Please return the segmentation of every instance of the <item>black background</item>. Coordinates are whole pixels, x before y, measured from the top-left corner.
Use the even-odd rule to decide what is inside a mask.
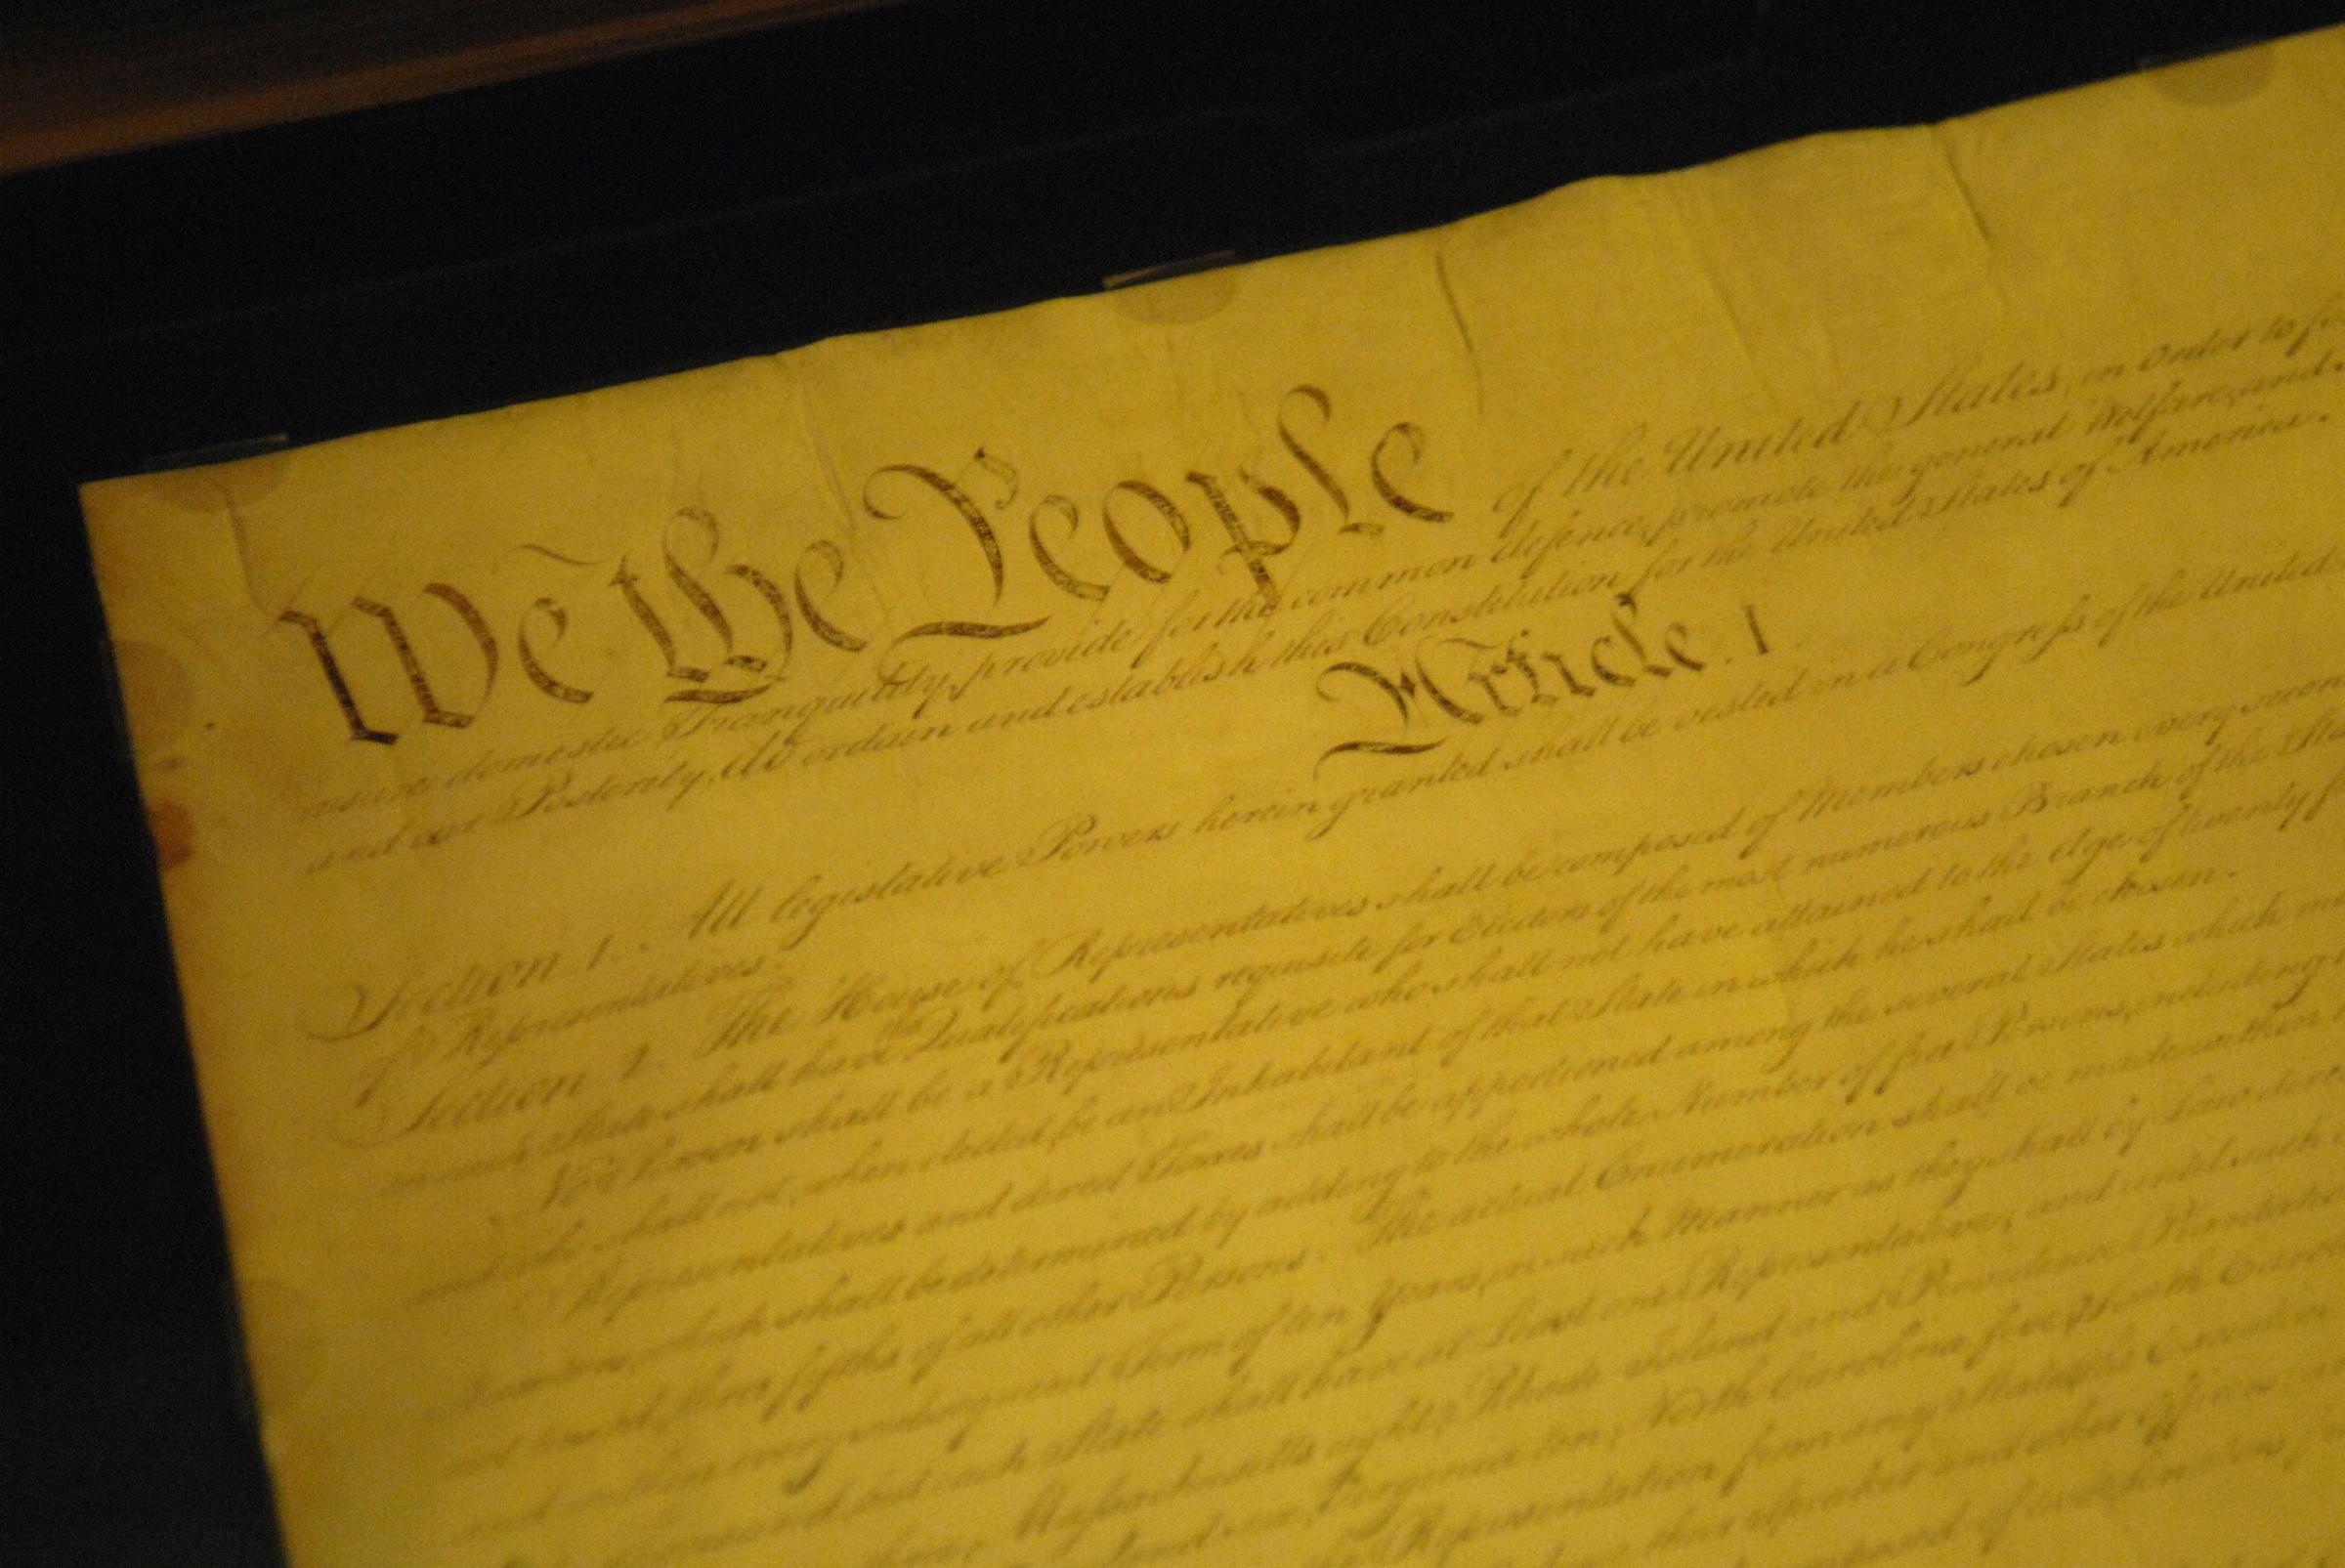
[[[279,1562],[255,1434],[240,1397],[226,1263],[155,885],[71,487],[178,453],[280,434],[298,443],[784,349],[821,337],[1086,292],[1114,273],[1227,250],[1249,259],[1444,222],[1590,175],[1666,170],[1814,131],[1923,121],[2345,18],[2345,0],[2244,0],[2196,7],[1829,0],[1650,0],[1525,6],[1330,0],[921,1],[448,98],[0,179],[0,831],[13,931],[0,946],[0,1563],[259,1566]]]

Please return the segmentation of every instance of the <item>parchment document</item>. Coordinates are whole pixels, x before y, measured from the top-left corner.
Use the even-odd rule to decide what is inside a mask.
[[[1802,142],[1665,178],[1593,182],[1441,231],[878,336],[85,493],[171,916],[284,1527],[300,1567],[653,1568],[693,1564],[1009,1568],[1975,1564],[2286,1568],[2345,1552],[2345,46],[2328,32],[1944,124]]]

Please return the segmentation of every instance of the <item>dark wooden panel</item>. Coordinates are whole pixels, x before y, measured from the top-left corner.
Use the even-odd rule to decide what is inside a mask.
[[[210,135],[398,103],[882,3],[887,0],[301,0],[225,5],[115,3],[25,8],[0,22],[0,174]]]

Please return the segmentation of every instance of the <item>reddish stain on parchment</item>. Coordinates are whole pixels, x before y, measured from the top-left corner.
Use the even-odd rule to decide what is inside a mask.
[[[194,853],[194,825],[187,808],[177,801],[165,800],[149,806],[148,817],[160,867],[167,870],[188,861]]]

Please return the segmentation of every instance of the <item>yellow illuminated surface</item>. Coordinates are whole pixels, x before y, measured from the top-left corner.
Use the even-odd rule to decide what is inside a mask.
[[[2332,31],[1928,128],[1818,139],[1663,178],[1593,182],[1450,228],[85,491],[164,879],[284,1526],[298,1567],[643,1568],[691,1564],[998,1568],[1955,1564],[2281,1568],[2345,1549],[2345,40]]]

